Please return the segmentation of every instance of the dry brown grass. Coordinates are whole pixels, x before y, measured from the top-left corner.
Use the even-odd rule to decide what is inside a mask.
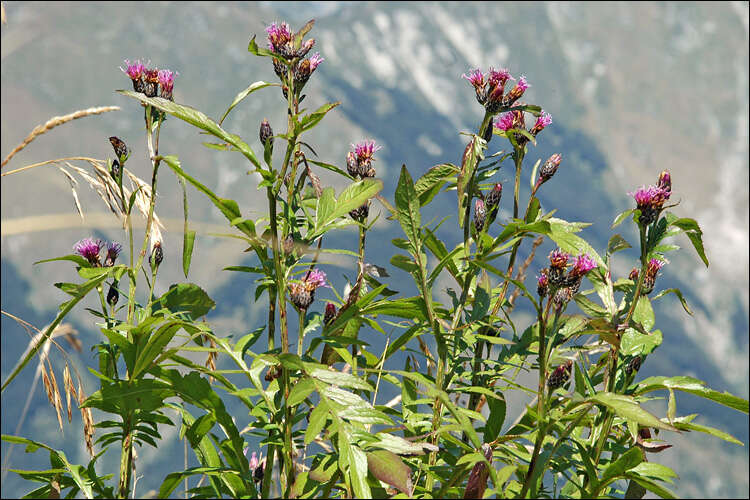
[[[37,137],[49,131],[54,128],[70,121],[88,116],[96,115],[107,112],[119,110],[120,106],[103,106],[101,107],[94,107],[74,112],[66,115],[53,117],[43,124],[37,126],[31,132],[19,145],[14,148],[2,162],[0,168],[4,167],[10,160],[15,155],[27,146]]]

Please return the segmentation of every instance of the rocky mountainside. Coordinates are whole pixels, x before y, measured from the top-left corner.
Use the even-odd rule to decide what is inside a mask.
[[[219,119],[237,93],[256,80],[275,80],[269,62],[246,52],[248,39],[273,21],[287,20],[296,28],[314,16],[316,48],[325,59],[306,88],[309,109],[330,101],[342,102],[307,139],[323,161],[342,165],[350,143],[371,137],[383,145],[376,165],[387,199],[393,196],[398,168],[405,163],[415,177],[436,163],[458,162],[466,139],[457,132],[475,131],[483,114],[462,74],[473,68],[508,67],[515,77],[524,74],[532,85],[524,98],[551,113],[553,122],[527,156],[530,163],[561,151],[564,164],[540,197],[545,211],[556,207],[561,218],[594,223],[584,232],[597,249],[605,247],[615,215],[633,204],[626,192],[653,182],[661,169],[671,170],[679,214],[699,220],[711,266],[704,268],[686,238],[674,241],[683,248],[663,271],[658,286],[681,287],[696,315],[689,317],[670,294],[655,307],[665,342],[644,367],[644,375],[690,374],[714,387],[748,397],[748,5],[744,3],[513,3],[403,3],[301,2],[244,4],[160,3],[46,4],[14,2],[6,6],[8,23],[2,27],[2,112],[1,149],[3,157],[35,126],[54,116],[97,105],[120,105],[123,110],[72,122],[38,138],[3,170],[54,158],[78,156],[112,157],[107,137],[117,134],[134,150],[128,166],[143,178],[148,177],[140,107],[112,91],[131,84],[118,68],[123,59],[143,58],[179,72],[174,98]],[[41,327],[52,319],[62,294],[50,283],[74,279],[74,271],[61,264],[30,265],[35,261],[69,252],[76,240],[92,234],[122,241],[123,233],[96,195],[80,184],[78,190],[87,217],[84,225],[75,213],[68,180],[55,168],[41,167],[2,179],[2,308]],[[190,280],[202,285],[222,306],[209,316],[219,332],[238,333],[262,322],[262,303],[253,302],[252,283],[220,268],[243,263],[242,245],[209,234],[229,231],[221,215],[195,191],[191,191],[191,216],[199,232]],[[676,490],[681,497],[728,497],[748,494],[748,449],[703,436],[681,435],[667,438],[676,446],[658,456],[682,476]],[[246,216],[263,213],[264,199],[239,155],[214,151],[200,144],[208,139],[177,120],[168,121],[161,135],[162,152],[179,155],[184,168],[224,197],[237,199]],[[279,133],[286,120],[278,89],[270,87],[247,99],[228,116],[225,128],[244,137],[258,152],[257,125],[266,117]],[[77,427],[68,428],[64,437],[50,424],[54,419],[40,388],[22,432],[61,447],[80,441]],[[159,214],[165,221],[165,248],[177,252],[181,245],[182,209],[178,183],[171,176],[160,182]],[[700,413],[747,444],[749,424],[744,416],[681,394],[677,404],[679,414]],[[141,469],[160,467],[159,474],[145,474],[138,491],[158,488],[158,479],[182,465],[182,445],[176,440],[158,451],[141,449]],[[373,262],[400,276],[388,263],[399,229],[382,216],[367,246]],[[23,330],[3,316],[2,377],[9,373],[27,341]],[[3,433],[12,433],[27,388],[17,382],[2,395]],[[99,338],[83,308],[73,316],[88,349]],[[329,273],[339,291],[354,273],[352,262],[330,263]],[[455,193],[446,193],[425,217],[454,216]],[[183,278],[178,261],[166,269],[156,293]],[[21,494],[24,487],[11,473],[3,483],[3,496]],[[633,254],[621,253],[615,269],[624,276],[632,266]],[[13,465],[35,467],[32,458],[15,449]],[[343,232],[329,244],[354,247],[353,233]],[[325,170],[320,179],[340,190],[344,183]],[[624,224],[617,229],[633,243],[637,235]],[[497,178],[512,182],[512,171],[504,166]],[[501,221],[509,219],[509,197],[504,200]],[[448,222],[440,235],[455,240]],[[665,401],[655,401],[655,411],[664,412]],[[492,153],[503,146],[497,138],[491,144]],[[79,363],[92,364],[85,349]],[[166,466],[165,453],[180,465]]]

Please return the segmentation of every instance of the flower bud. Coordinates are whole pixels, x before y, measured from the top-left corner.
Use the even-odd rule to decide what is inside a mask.
[[[264,118],[260,125],[259,134],[259,138],[261,143],[265,148],[266,142],[270,141],[270,146],[272,147],[274,139],[273,135],[273,131],[268,121]]]
[[[470,84],[475,88],[476,98],[479,103],[483,105],[485,104],[487,98],[487,94],[485,90],[485,83],[484,76],[483,72],[479,69],[474,69],[469,72],[469,75],[463,74],[462,77],[469,81]]]
[[[502,193],[502,183],[496,183],[493,188],[488,194],[485,199],[485,203],[487,211],[487,222],[488,226],[492,224],[496,217],[499,210],[499,203],[501,199]]]
[[[561,387],[569,380],[571,373],[572,365],[572,361],[568,360],[565,364],[559,366],[552,372],[548,378],[547,385],[551,390]]]
[[[113,136],[108,138],[113,147],[116,157],[122,165],[124,165],[129,155],[129,151],[126,144],[122,140],[115,136]]]
[[[112,285],[109,288],[106,300],[109,305],[113,307],[117,304],[119,297],[119,293],[116,287],[118,286],[118,282],[114,281]]]
[[[564,306],[573,298],[574,292],[572,288],[568,287],[564,287],[558,289],[555,294],[552,300],[553,300],[554,305],[557,312],[561,311]]]
[[[163,260],[163,252],[162,245],[160,241],[156,241],[153,246],[151,254],[149,257],[149,262],[152,267],[158,268]]]
[[[335,320],[337,313],[337,309],[333,303],[327,303],[326,306],[324,316],[324,325],[329,325]]]
[[[653,291],[655,284],[655,280],[659,271],[663,266],[664,262],[654,258],[652,258],[649,262],[644,276],[642,292],[647,295]]]
[[[477,233],[481,232],[485,226],[486,216],[486,209],[484,201],[482,199],[478,199],[475,201],[474,212],[474,223]]]
[[[122,172],[120,164],[118,160],[114,159],[112,162],[110,173],[113,179],[119,184],[121,178]]]
[[[314,293],[316,289],[322,286],[327,286],[325,273],[317,269],[314,269],[306,275],[305,279],[300,282],[293,282],[289,284],[290,299],[295,306],[300,309],[305,310],[311,305],[314,299]]]
[[[545,128],[552,123],[551,115],[543,111],[537,119],[533,127],[529,131],[532,136],[536,137],[538,133],[542,131]]]
[[[630,272],[628,277],[631,280],[635,283],[638,281],[639,275],[639,270],[636,266]]]
[[[282,373],[282,366],[280,364],[269,367],[264,378],[267,381],[272,381],[280,377]]]
[[[669,199],[671,192],[671,188],[672,184],[671,181],[671,177],[668,171],[665,170],[660,173],[658,180],[657,187],[661,189],[664,192],[666,199]]]
[[[547,270],[543,269],[540,274],[537,278],[537,291],[540,298],[545,297],[548,291],[549,280],[547,276]]]
[[[515,87],[504,97],[502,102],[503,106],[508,107],[512,106],[518,99],[522,97],[529,85],[527,82],[526,77],[522,75],[519,79]]]
[[[155,97],[157,94],[159,79],[159,71],[156,69],[146,69],[144,73],[144,85],[143,90],[144,94],[148,97]]]
[[[569,255],[558,248],[554,250],[549,254],[550,266],[548,276],[550,284],[556,287],[564,284],[565,280],[564,274],[568,264]]]
[[[542,184],[554,176],[558,168],[561,163],[561,156],[558,152],[549,157],[540,170],[539,175],[536,185],[537,188]]]
[[[361,223],[365,221],[369,214],[370,200],[359,207],[349,212],[350,217],[355,220]]]
[[[642,358],[639,354],[631,359],[625,367],[625,371],[627,375],[631,375],[634,371],[635,372],[639,371],[642,362]]]
[[[287,69],[286,65],[276,58],[273,58],[273,68],[275,73],[280,80],[284,82],[287,75]]]

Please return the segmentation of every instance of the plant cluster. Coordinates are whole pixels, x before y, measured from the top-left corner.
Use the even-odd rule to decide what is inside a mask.
[[[295,33],[286,22],[267,27],[267,49],[250,40],[248,52],[267,59],[278,82],[257,81],[238,94],[219,121],[174,100],[175,72],[127,61],[123,69],[134,89],[117,91],[138,103],[143,111],[151,182],[122,187],[130,150],[122,139],[111,137],[115,158],[108,160],[108,198],[124,222],[126,245],[87,238],[76,243],[73,254],[48,260],[74,262],[81,281],[55,284],[70,296],[55,319],[3,384],[3,391],[52,336],[64,317],[89,294],[99,297],[100,310],[91,309],[102,337],[96,346],[98,390],[80,400],[80,409],[95,409],[107,416],[87,426],[96,437],[88,465],[70,464],[63,452],[19,436],[3,436],[3,440],[50,452],[50,470],[15,472],[41,485],[27,496],[131,497],[137,446],[159,446],[159,425],[178,425],[199,466],[170,472],[159,487],[158,497],[170,497],[182,483],[192,498],[420,497],[425,498],[641,497],[648,491],[669,499],[674,471],[646,458],[668,446],[651,433],[700,431],[741,444],[723,431],[694,423],[695,415],[677,416],[675,391],[690,392],[747,414],[748,401],[707,388],[700,380],[684,376],[636,378],[640,367],[664,339],[656,327],[652,302],[672,293],[691,314],[678,288],[654,292],[668,252],[678,249],[669,238],[684,232],[704,264],[708,265],[697,222],[671,213],[672,179],[665,170],[655,184],[632,192],[636,207],[616,216],[613,228],[630,218],[638,231],[637,264],[627,277],[612,276],[614,254],[632,247],[620,234],[614,234],[601,255],[579,234],[587,224],[562,220],[542,208],[540,188],[550,189],[563,158],[559,152],[529,168],[524,161],[553,119],[538,106],[524,102],[529,83],[505,69],[473,70],[465,75],[485,113],[475,133],[469,133],[460,164],[441,163],[414,179],[404,164],[392,202],[384,197],[376,166],[379,145],[368,139],[353,145],[345,158],[322,161],[304,138],[338,103],[327,103],[312,111],[302,107],[305,87],[324,60],[317,52],[310,56],[312,20]],[[217,335],[203,318],[216,304],[198,284],[180,282],[158,297],[153,292],[162,262],[174,256],[165,251],[155,211],[158,178],[164,164],[182,185],[184,214],[182,269],[189,276],[195,233],[190,227],[186,183],[214,203],[253,256],[253,265],[233,265],[225,269],[255,277],[255,300],[268,300],[266,325],[238,338]],[[220,141],[207,147],[242,154],[266,195],[268,211],[261,219],[244,218],[237,201],[221,198],[184,169],[178,156],[164,153],[158,139],[168,117],[182,120]],[[260,159],[244,139],[223,129],[224,118],[245,99],[266,87],[279,87],[288,119],[280,134],[265,118],[259,125]],[[366,237],[375,222],[371,208],[376,205],[403,230],[390,263],[412,277],[417,295],[400,296],[385,270],[366,261]],[[328,280],[321,255],[350,256],[356,263],[356,279],[340,292]],[[442,191],[456,192],[456,217],[425,223],[421,211]],[[347,226],[356,227],[356,251],[325,247],[326,236]],[[513,423],[506,423],[506,395],[518,390],[534,398]],[[110,448],[121,454],[118,476],[97,472],[96,460]],[[668,393],[667,414],[661,419],[641,407],[657,390]],[[339,194],[323,185],[315,169],[331,170],[349,183]],[[138,248],[130,215],[137,205],[146,218],[146,230]],[[555,244],[543,267],[533,269],[537,249],[545,240]],[[459,241],[452,248],[435,234],[440,227],[456,227]],[[512,188],[497,182],[498,169],[510,163],[515,174]],[[523,330],[514,309],[522,302],[535,316]],[[365,327],[383,334],[381,343],[366,343],[359,336]],[[231,415],[224,401],[235,398],[246,407],[246,415]],[[449,279],[448,304],[436,300],[432,291]],[[517,378],[526,371],[538,375],[535,387],[525,387]],[[186,352],[207,354],[205,366],[189,360]],[[521,181],[529,177],[529,199],[521,197]],[[281,143],[285,149],[279,163],[272,152]],[[492,141],[506,149],[492,153]],[[397,396],[384,403],[383,391]],[[235,366],[217,370],[217,362]]]

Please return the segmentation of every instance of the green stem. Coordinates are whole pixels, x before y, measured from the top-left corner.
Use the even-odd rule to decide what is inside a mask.
[[[132,415],[129,414],[124,420],[123,433],[122,450],[120,462],[120,472],[118,490],[118,498],[125,500],[128,496],[131,478],[132,468],[132,450],[133,430],[131,424]]]
[[[300,309],[298,311],[299,323],[297,352],[298,356],[302,357],[303,351],[303,344],[304,336],[305,322],[306,310]]]

